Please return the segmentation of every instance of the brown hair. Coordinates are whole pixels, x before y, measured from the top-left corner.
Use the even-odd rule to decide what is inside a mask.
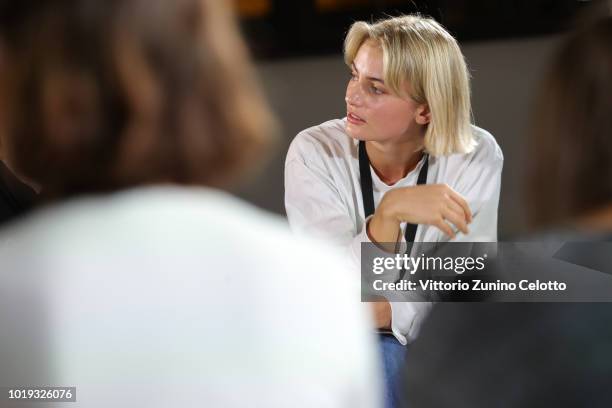
[[[528,184],[529,195],[532,203],[531,214],[534,226],[543,227],[563,222],[612,203],[612,18],[608,17],[578,31],[565,40],[546,75],[536,107],[531,145],[532,153]]]
[[[274,127],[274,121],[255,81],[251,65],[226,2],[213,0],[49,0],[21,8],[4,33],[10,52],[8,73],[2,84],[8,106],[5,110],[7,155],[15,168],[26,177],[38,182],[49,195],[61,195],[113,190],[141,184],[164,182],[188,184],[224,185],[249,161],[257,161],[257,155],[266,144]]]

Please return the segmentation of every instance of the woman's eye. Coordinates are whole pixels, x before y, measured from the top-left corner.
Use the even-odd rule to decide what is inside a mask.
[[[384,91],[381,89],[374,86],[371,86],[370,88],[371,92],[377,95],[381,95],[384,94]]]

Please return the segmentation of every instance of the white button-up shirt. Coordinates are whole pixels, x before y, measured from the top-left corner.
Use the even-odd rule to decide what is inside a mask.
[[[345,131],[346,119],[335,119],[307,129],[299,133],[292,142],[287,155],[285,167],[285,204],[290,225],[294,231],[326,239],[340,247],[356,270],[360,269],[361,242],[371,242],[366,232],[360,180],[358,153],[358,141],[350,137]],[[469,227],[469,234],[458,233],[453,241],[476,242],[495,242],[497,238],[497,216],[503,161],[502,152],[492,135],[483,129],[472,126],[477,147],[469,154],[455,154],[429,159],[427,184],[445,183],[464,197],[471,208],[473,220]],[[391,302],[392,316],[391,330],[402,345],[415,338],[431,304],[424,302]],[[375,207],[380,202],[385,193],[391,189],[416,185],[419,172],[423,164],[423,159],[416,168],[392,186],[385,184],[371,168]],[[436,228],[428,225],[418,225],[415,242],[442,242],[451,239]],[[401,235],[403,240],[405,225],[403,222]]]

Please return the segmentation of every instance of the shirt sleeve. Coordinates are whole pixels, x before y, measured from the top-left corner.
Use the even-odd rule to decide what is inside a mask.
[[[425,233],[420,234],[420,241],[427,242],[497,242],[498,210],[501,186],[501,179],[503,164],[503,154],[491,135],[482,141],[483,145],[472,154],[463,159],[460,165],[453,167],[454,174],[449,174],[446,181],[453,189],[465,198],[472,212],[473,220],[468,226],[468,235],[458,231],[456,237],[452,239],[435,227],[428,227]]]
[[[459,233],[453,241],[460,242],[497,242],[498,209],[501,185],[501,177],[503,165],[503,156],[501,150],[497,144],[493,143],[472,156],[464,171],[460,175],[456,181],[455,190],[467,200],[473,215],[473,221],[468,226],[468,234]],[[446,240],[450,240],[447,236]]]
[[[365,226],[358,231],[352,218],[348,207],[330,176],[310,166],[298,158],[288,158],[285,167],[285,204],[287,215],[291,229],[298,234],[323,239],[332,244],[337,246],[348,256],[353,267],[359,270],[361,254],[361,242],[371,242],[367,235]]]

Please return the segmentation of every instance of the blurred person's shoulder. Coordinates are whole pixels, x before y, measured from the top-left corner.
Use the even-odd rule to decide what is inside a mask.
[[[57,284],[50,282],[69,282],[76,291],[96,293],[100,289],[90,287],[90,280],[118,281],[125,287],[139,288],[144,282],[152,284],[170,279],[201,287],[200,296],[225,302],[224,296],[231,293],[232,298],[251,298],[253,311],[261,309],[263,303],[283,304],[301,319],[321,318],[326,312],[311,304],[323,299],[342,316],[346,316],[340,327],[364,326],[367,319],[360,311],[359,279],[355,279],[345,262],[334,252],[314,240],[293,235],[281,217],[266,212],[223,192],[206,188],[167,187],[137,188],[104,196],[81,198],[39,210],[0,232],[0,282],[5,285],[33,282],[43,290],[52,290]],[[324,319],[319,328],[333,331],[331,319]]]
[[[0,233],[0,262],[3,266],[3,272],[30,270],[41,276],[62,278],[86,270],[96,273],[111,269],[114,276],[120,271],[147,270],[153,275],[163,276],[168,270],[198,282],[200,274],[215,273],[229,276],[241,284],[236,290],[241,293],[258,288],[277,288],[280,292],[290,287],[303,293],[331,294],[332,289],[337,292],[333,296],[350,293],[359,299],[358,280],[354,279],[342,259],[316,241],[294,236],[282,218],[257,208],[226,193],[206,188],[168,187],[138,188],[105,196],[77,199],[37,211],[6,229]]]
[[[258,259],[268,257],[274,261],[281,262],[290,256],[298,258],[302,256],[312,259],[308,254],[315,248],[325,260],[330,254],[313,242],[293,237],[282,218],[257,208],[226,193],[213,189],[193,187],[188,188],[167,186],[138,188],[103,196],[95,196],[80,198],[39,210],[26,219],[11,226],[0,235],[0,247],[7,242],[26,244],[31,247],[47,248],[43,251],[48,256],[54,253],[85,251],[102,251],[104,247],[118,247],[128,243],[133,251],[157,247],[170,249],[174,245],[188,256],[216,258],[233,252],[234,259],[248,255]]]
[[[307,238],[293,236],[282,219],[222,192],[206,188],[150,187],[129,190],[105,196],[84,198],[40,210],[0,233],[0,288],[40,292],[44,308],[63,319],[70,317],[72,324],[56,327],[56,337],[66,341],[58,345],[80,349],[97,347],[96,332],[84,330],[90,309],[96,312],[96,320],[110,322],[106,330],[122,338],[124,334],[133,339],[129,347],[143,347],[132,325],[138,319],[151,319],[152,310],[173,318],[154,318],[153,331],[163,333],[182,332],[176,342],[187,341],[204,363],[191,367],[199,380],[209,378],[201,375],[216,361],[235,361],[240,354],[235,347],[213,347],[215,337],[249,352],[249,357],[262,364],[242,368],[235,382],[236,390],[247,389],[253,378],[276,378],[281,372],[293,381],[309,381],[298,388],[298,406],[312,406],[321,394],[318,382],[322,365],[334,360],[339,363],[325,366],[331,373],[329,379],[319,380],[330,390],[330,397],[341,401],[345,396],[335,390],[351,388],[375,400],[377,388],[366,383],[376,368],[367,310],[360,302],[359,282],[332,251]],[[174,378],[180,367],[168,362],[167,372],[151,372],[153,378]],[[78,363],[91,368],[90,354],[84,353]],[[338,356],[336,344],[342,344],[342,353]],[[307,367],[302,366],[303,358],[312,364]],[[122,376],[113,372],[113,381]],[[14,302],[19,307],[20,297],[15,297]]]
[[[294,160],[310,163],[319,160],[325,160],[346,159],[354,154],[356,143],[346,132],[346,118],[330,120],[315,126],[310,127],[298,133],[291,143],[287,156],[287,162]]]

